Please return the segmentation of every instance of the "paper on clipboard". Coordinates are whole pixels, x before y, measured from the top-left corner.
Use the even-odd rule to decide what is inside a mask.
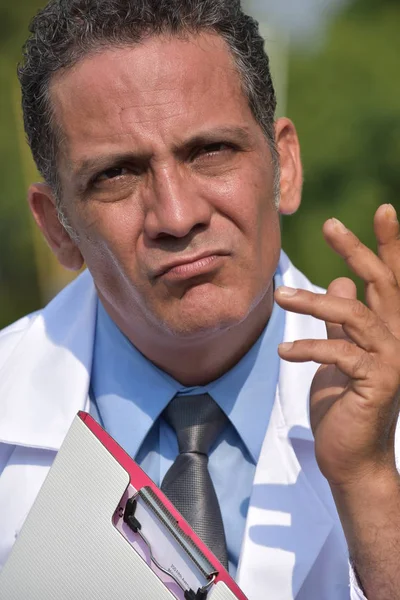
[[[73,423],[27,518],[9,558],[0,575],[0,600],[70,600],[75,597],[90,600],[125,600],[133,597],[138,600],[246,600],[244,595],[219,562],[193,532],[173,506],[140,468],[90,416],[80,412]],[[125,528],[128,500],[138,493],[133,518],[140,522],[140,529],[149,544],[142,544],[144,540]],[[156,561],[165,569],[161,571],[148,554],[151,546]]]

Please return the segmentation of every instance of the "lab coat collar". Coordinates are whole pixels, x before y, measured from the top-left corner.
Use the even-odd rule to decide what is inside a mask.
[[[95,287],[90,273],[85,271],[40,312],[33,319],[14,350],[0,370],[0,442],[18,445],[58,450],[77,411],[88,409],[88,392],[93,353],[97,300]],[[290,437],[314,441],[309,425],[308,404],[304,402],[305,394],[293,393],[293,383],[311,379],[316,367],[312,364],[294,364],[282,362],[279,387],[281,397],[286,400],[281,404]],[[324,337],[323,326],[307,317],[287,313],[285,330],[290,339]],[[285,286],[314,289],[309,282],[290,262],[283,250],[279,266]]]
[[[281,361],[279,384],[279,394],[283,416],[289,438],[293,440],[298,439],[314,443],[314,439],[310,425],[309,412],[309,393],[312,380],[319,365],[313,362],[303,363],[292,363]],[[323,322],[308,316],[287,312],[284,339],[285,343],[303,339],[320,339],[326,338],[326,328]],[[282,252],[280,265],[283,273],[283,282],[285,286],[295,288],[324,293],[322,289],[315,286],[297,269],[291,264],[286,254]]]
[[[319,472],[315,462],[313,437],[309,421],[309,391],[311,382],[317,366],[313,363],[299,364],[281,361],[280,377],[274,406],[266,436],[256,471],[247,519],[244,539],[237,577],[238,583],[248,597],[254,600],[269,598],[276,600],[291,600],[295,598],[318,556],[334,524],[331,516],[315,490],[315,482],[308,479],[310,471]],[[297,339],[326,337],[324,324],[310,317],[287,312],[284,341],[292,341]],[[283,254],[281,263],[284,285],[316,291],[306,278],[289,263],[287,257]],[[301,464],[295,450],[300,444],[302,448]],[[328,484],[320,474],[321,489]]]
[[[21,446],[54,450],[58,450],[77,412],[88,408],[88,394],[93,348],[96,311],[96,293],[94,284],[89,272],[85,272],[66,288],[42,311],[36,315],[0,371],[0,442]]]

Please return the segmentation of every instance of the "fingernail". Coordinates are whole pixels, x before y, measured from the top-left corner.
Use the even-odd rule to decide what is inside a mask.
[[[297,294],[298,290],[294,288],[284,286],[280,286],[277,290],[281,296],[286,297],[292,297]]]
[[[337,232],[344,233],[348,233],[348,230],[342,222],[335,218],[332,218],[331,221],[332,221]]]
[[[387,218],[395,222],[399,221],[398,220],[396,211],[392,204],[389,203],[385,205],[386,211],[385,209],[385,214]]]
[[[292,342],[286,342],[279,344],[279,346],[278,347],[280,351],[286,352],[291,350],[294,345],[294,343]]]

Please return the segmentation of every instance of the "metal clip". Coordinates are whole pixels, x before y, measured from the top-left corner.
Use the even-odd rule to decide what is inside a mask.
[[[174,580],[184,593],[185,600],[206,600],[210,586],[214,583],[216,575],[214,571],[208,578],[210,580],[208,584],[200,589],[196,592],[183,586],[181,581],[172,573],[161,565],[154,556],[151,545],[143,533],[141,524],[138,520],[135,515],[137,504],[137,497],[143,495],[139,492],[128,500],[126,504],[123,516],[123,520],[135,534],[139,535],[149,549],[150,557],[151,561],[155,564],[158,569]],[[194,564],[198,564],[196,560]],[[148,501],[147,504],[149,506]]]

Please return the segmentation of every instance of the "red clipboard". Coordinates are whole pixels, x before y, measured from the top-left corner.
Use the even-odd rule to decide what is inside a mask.
[[[0,600],[70,600],[75,597],[90,600],[230,600],[248,600],[221,564],[194,532],[173,505],[144,472],[89,414],[80,411],[75,418],[15,543],[9,558],[0,574]]]
[[[165,509],[175,522],[177,528],[181,530],[186,538],[192,542],[193,547],[197,549],[209,562],[215,575],[213,578],[213,585],[223,582],[238,600],[248,600],[226,570],[208,548],[196,534],[170,501],[140,467],[96,421],[88,413],[80,412],[78,416],[109,452],[125,470],[129,474],[130,480],[130,484],[139,492],[144,489],[151,492],[149,496],[154,498],[155,502]],[[123,510],[125,502],[116,509]],[[122,511],[120,512],[121,519],[123,517]]]

